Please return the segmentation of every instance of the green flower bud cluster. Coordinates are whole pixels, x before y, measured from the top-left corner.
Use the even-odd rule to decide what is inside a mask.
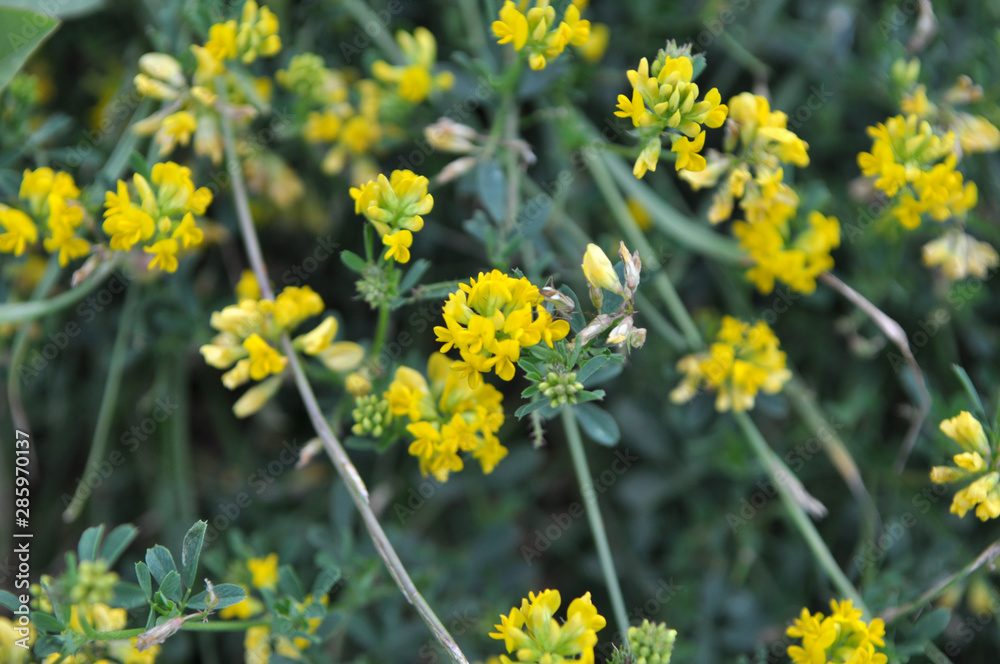
[[[352,428],[352,432],[356,435],[368,435],[380,438],[386,426],[392,420],[388,401],[376,395],[367,395],[355,398],[355,409],[351,412],[355,423]]]
[[[632,626],[628,628],[627,636],[631,651],[625,650],[616,650],[611,659],[611,664],[669,664],[673,647],[676,637],[676,630],[668,629],[664,623],[653,623],[646,620],[639,626]]]
[[[108,563],[102,559],[95,561],[80,561],[77,572],[77,581],[70,592],[70,598],[74,604],[82,604],[86,605],[98,602],[105,603],[111,601],[114,595],[114,585],[120,580],[116,573],[108,571]]]
[[[584,388],[583,384],[577,381],[577,372],[561,373],[551,371],[546,375],[546,379],[538,384],[538,388],[544,396],[550,398],[550,405],[554,408],[564,405],[577,403],[577,393]]]
[[[369,304],[371,308],[376,309],[391,302],[398,294],[392,272],[392,267],[390,263],[387,269],[381,265],[371,265],[365,268],[361,278],[357,283],[357,289],[363,300]]]

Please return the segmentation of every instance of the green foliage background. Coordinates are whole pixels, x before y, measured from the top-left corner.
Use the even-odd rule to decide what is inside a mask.
[[[614,145],[631,151],[626,124],[613,116],[615,97],[628,89],[625,71],[672,39],[697,43],[709,62],[698,84],[720,89],[724,100],[742,91],[766,91],[810,147],[811,167],[797,174],[804,198],[840,218],[845,234],[833,271],[906,329],[933,396],[932,410],[902,473],[892,469],[917,395],[913,376],[892,359],[896,351],[869,320],[827,287],[785,306],[780,296],[760,297],[734,267],[697,255],[655,229],[647,235],[686,304],[707,331],[724,312],[749,319],[776,311],[773,326],[801,382],[792,389],[812,392],[858,466],[882,518],[872,522],[824,452],[817,432],[797,416],[786,395],[759,398],[754,418],[773,447],[830,512],[816,525],[835,557],[876,611],[906,603],[973,560],[997,538],[996,524],[948,514],[952,494],[929,485],[928,470],[954,453],[936,423],[972,406],[950,365],[964,366],[992,415],[1000,392],[998,310],[992,280],[948,283],[919,263],[920,249],[933,231],[902,232],[892,224],[868,224],[848,185],[859,175],[855,155],[871,145],[864,128],[897,112],[887,76],[914,28],[916,3],[765,1],[592,3],[585,17],[610,25],[611,39],[603,61],[593,66],[567,54],[543,72],[527,74],[519,94],[523,135],[540,159],[526,175],[555,198],[554,211],[508,261],[538,283],[550,277],[584,292],[579,263],[587,236],[609,248],[622,238],[587,170],[574,167],[573,154],[587,138],[566,117],[570,107],[616,135]],[[34,442],[33,571],[55,573],[87,524],[134,522],[141,531],[134,555],[157,542],[174,548],[195,519],[210,523],[204,559],[212,578],[226,579],[242,557],[275,551],[307,580],[327,563],[340,567],[344,580],[330,600],[339,621],[328,651],[332,662],[445,661],[427,631],[397,591],[378,559],[339,480],[322,458],[300,472],[281,458],[284,442],[299,446],[313,435],[295,391],[286,388],[263,412],[242,423],[231,416],[232,397],[196,351],[210,337],[209,316],[232,300],[232,289],[244,265],[230,196],[221,193],[209,214],[234,233],[171,276],[144,284],[108,445],[125,459],[100,481],[78,521],[63,525],[64,498],[82,477],[124,297],[116,293],[101,311],[81,305],[40,321],[32,333],[32,351],[40,351],[72,321],[82,332],[21,385]],[[617,450],[593,445],[588,450],[631,617],[663,620],[679,632],[675,662],[785,662],[783,628],[804,607],[824,611],[835,592],[786,516],[764,471],[730,417],[715,413],[710,395],[680,407],[668,403],[680,352],[657,337],[640,307],[637,323],[651,327],[650,340],[604,388],[623,435]],[[489,477],[471,466],[442,486],[421,476],[402,443],[381,454],[367,448],[350,450],[387,530],[422,592],[472,658],[499,652],[487,635],[497,617],[530,591],[557,587],[567,599],[589,590],[606,617],[611,613],[591,540],[560,428],[553,425],[540,449],[531,448],[529,423],[512,418],[522,384],[505,385],[509,455]],[[0,134],[0,197],[15,196],[21,170],[82,155],[76,181],[89,182],[121,139],[124,116],[94,142],[86,115],[105,86],[127,99],[139,54],[186,44],[217,11],[237,12],[208,2],[98,4],[67,20],[28,65],[52,78],[56,93],[36,114],[42,124],[29,135]],[[320,173],[317,153],[279,127],[273,146],[305,180],[307,196],[293,208],[255,207],[270,272],[279,286],[294,284],[294,271],[324,242],[357,251],[362,224],[347,193],[348,181]],[[501,68],[503,48],[469,28],[470,17],[490,15],[475,3],[403,2],[389,29],[429,27],[459,80],[453,90],[409,119],[410,141],[378,159],[385,173],[406,163],[430,177],[452,157],[419,150],[420,130],[473,94],[478,82],[453,54],[465,52]],[[919,55],[928,89],[944,89],[965,73],[985,89],[975,111],[1000,124],[999,2],[935,2],[938,33]],[[930,638],[957,662],[992,662],[1000,645],[996,616],[969,601],[968,588],[979,585],[997,608],[997,575],[986,565],[945,595],[950,621],[929,607],[890,628],[899,661],[925,661],[922,644]],[[497,195],[485,170],[434,191],[435,206],[412,251],[434,262],[425,282],[466,278],[493,266],[483,245],[462,224]],[[271,2],[282,23],[283,52],[267,67],[280,69],[292,54],[308,50],[322,54],[331,68],[347,64],[366,70],[381,54],[366,42],[353,17],[335,2]],[[341,318],[340,340],[365,338],[375,315],[355,297],[352,274],[333,256],[304,279]],[[397,311],[387,347],[393,361],[422,369],[431,350],[441,301],[431,299]],[[981,197],[968,227],[983,240],[1000,245],[997,210],[1000,164],[996,154],[970,156],[963,162]],[[160,662],[236,661],[242,651],[241,635],[202,639],[187,635],[168,641]],[[643,180],[679,211],[702,220],[710,197],[689,192],[668,163]],[[460,120],[487,131],[499,100],[490,96]],[[11,436],[3,433],[2,483],[11,476]],[[346,433],[348,403],[323,403]],[[9,291],[17,261],[3,258],[0,292]],[[196,182],[208,181],[211,165],[192,159]],[[173,405],[169,418],[156,422],[157,399]],[[0,124],[20,111],[0,99]],[[14,430],[7,408],[0,410],[0,431]],[[128,553],[119,573],[133,580]],[[810,108],[810,95],[828,98]]]

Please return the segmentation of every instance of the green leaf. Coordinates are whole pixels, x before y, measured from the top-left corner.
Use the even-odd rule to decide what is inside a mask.
[[[962,367],[957,364],[953,364],[952,368],[962,384],[972,403],[976,412],[977,418],[984,422],[988,422],[985,409],[982,403],[979,395],[966,371]]]
[[[613,362],[604,365],[591,374],[586,380],[581,380],[578,374],[578,381],[583,382],[586,387],[595,386],[612,379],[622,373],[624,366],[624,362]]]
[[[944,631],[951,619],[951,610],[944,608],[937,608],[921,618],[907,637],[911,640],[926,641],[930,641],[934,639]]]
[[[13,612],[17,610],[21,607],[21,603],[17,597],[11,593],[5,590],[0,590],[0,604]]]
[[[91,527],[86,529],[81,536],[78,545],[78,553],[80,562],[87,561],[95,561],[97,558],[98,547],[103,534],[104,528],[103,523],[102,525]]]
[[[3,26],[3,38],[0,38],[0,92],[2,92],[36,49],[60,24],[57,18],[25,9],[4,6],[0,8],[0,26]]]
[[[278,590],[282,593],[289,596],[296,601],[301,602],[305,600],[304,588],[302,583],[294,569],[289,565],[285,564],[279,568],[279,577]]]
[[[128,156],[128,163],[132,170],[145,178],[150,179],[151,175],[149,164],[143,155],[136,151],[132,151]]]
[[[59,0],[59,2],[48,3],[45,7],[46,13],[62,19],[81,17],[101,10],[105,4],[104,0]],[[3,7],[9,7],[27,9],[35,9],[41,5],[40,0],[2,0]]]
[[[520,419],[524,417],[524,416],[541,409],[549,404],[549,399],[541,399],[523,405],[515,411],[515,416]]]
[[[65,625],[50,614],[38,611],[31,613],[31,621],[35,628],[43,632],[60,633],[65,629]]]
[[[208,522],[199,521],[189,529],[183,540],[182,551],[183,586],[187,589],[192,588],[196,579],[198,563],[204,540]]]
[[[335,567],[328,567],[321,571],[313,583],[311,593],[314,602],[319,602],[320,598],[326,596],[341,577],[341,572],[339,568]]]
[[[604,399],[605,391],[600,389],[592,391],[581,391],[576,395],[577,403],[585,403],[591,401]]]
[[[118,559],[135,538],[138,533],[138,529],[134,526],[130,524],[122,524],[117,527],[108,534],[101,548],[100,559],[107,561],[109,566],[113,566]]]
[[[152,595],[152,583],[149,569],[146,563],[140,561],[135,564],[136,574],[138,582],[144,593],[147,599],[151,599]]]
[[[489,159],[479,163],[475,172],[475,183],[476,191],[484,207],[495,222],[506,220],[506,178],[500,166],[495,160]]]
[[[147,606],[147,599],[143,590],[140,586],[133,583],[119,582],[114,585],[114,590],[115,606],[123,608],[130,609]]]
[[[614,446],[620,439],[620,430],[613,417],[608,413],[592,403],[584,403],[575,405],[574,410],[579,420],[582,429],[593,441],[606,446]]]
[[[147,550],[146,559],[146,563],[152,575],[160,585],[169,572],[176,571],[176,566],[170,551],[161,545],[155,545],[154,547]]]
[[[362,274],[368,266],[365,260],[355,253],[348,250],[343,250],[340,255],[341,259],[345,266],[357,274]]]
[[[608,354],[603,354],[590,359],[583,364],[577,373],[577,381],[582,383],[604,366],[611,360],[612,356]]]
[[[418,259],[402,278],[398,287],[398,292],[404,293],[417,285],[432,263],[425,259]]]
[[[539,392],[539,389],[537,385],[530,385],[521,392],[521,397],[525,399],[529,399]]]
[[[213,608],[217,610],[229,607],[238,603],[246,598],[246,593],[244,589],[238,585],[225,583],[214,586],[214,590],[219,602]],[[206,604],[207,596],[207,591],[204,591],[194,596],[186,605],[189,610],[204,610],[208,608]]]
[[[181,579],[176,570],[171,570],[160,583],[159,591],[167,598],[177,603],[181,602],[183,598],[183,591],[181,587]]]

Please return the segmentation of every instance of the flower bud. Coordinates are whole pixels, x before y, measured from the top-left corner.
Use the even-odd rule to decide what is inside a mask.
[[[426,139],[433,149],[449,152],[460,153],[468,153],[478,148],[473,142],[479,135],[472,127],[456,122],[446,117],[442,117],[435,123],[425,128],[424,133]]]
[[[575,303],[571,297],[549,286],[538,289],[546,302],[553,304],[557,311],[564,314],[568,314],[572,313],[575,307]]]
[[[162,53],[151,52],[143,55],[139,58],[138,66],[141,72],[153,78],[166,83],[176,88],[184,87],[185,81],[180,63],[172,56]]]
[[[140,653],[156,645],[163,643],[180,629],[184,622],[184,618],[177,616],[151,628],[137,637],[135,647]]]
[[[245,392],[237,401],[233,407],[234,414],[239,418],[244,418],[259,411],[276,392],[281,385],[282,379],[280,375],[275,376],[252,387]]]
[[[625,343],[628,339],[633,327],[633,320],[632,316],[626,316],[618,325],[613,328],[607,338],[607,343],[609,344],[620,345]]]
[[[591,243],[587,247],[581,267],[589,284],[618,293],[622,291],[621,283],[609,259],[602,249],[596,245]]]
[[[460,177],[472,169],[478,161],[476,157],[466,156],[455,160],[446,165],[436,177],[435,179],[438,184],[447,183]]]
[[[634,292],[638,286],[640,281],[641,261],[638,251],[630,255],[623,241],[620,244],[619,253],[624,263],[625,270],[624,270],[626,286],[629,291]]]

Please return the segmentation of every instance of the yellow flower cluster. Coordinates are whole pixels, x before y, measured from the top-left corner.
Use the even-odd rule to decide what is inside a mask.
[[[976,478],[972,483],[955,494],[950,511],[962,518],[972,507],[976,507],[975,515],[983,521],[1000,516],[1000,471],[996,470],[995,455],[980,422],[967,411],[962,411],[959,415],[940,423],[941,431],[960,446],[964,451],[952,457],[955,467],[937,466],[932,469],[931,480],[936,483],[948,483]]]
[[[442,353],[454,347],[458,348],[462,359],[453,365],[453,369],[467,379],[473,388],[478,387],[482,379],[480,374],[492,370],[502,379],[509,382],[513,377],[521,349],[544,341],[549,347],[566,337],[570,329],[568,321],[553,319],[543,304],[544,299],[537,287],[524,277],[512,278],[495,269],[489,273],[481,273],[468,284],[460,284],[460,289],[451,294],[443,308],[445,327],[434,327],[438,342],[443,342]]]
[[[757,393],[761,390],[772,394],[780,391],[792,375],[786,368],[786,354],[779,350],[779,341],[767,324],[760,320],[754,326],[729,316],[725,316],[715,340],[706,352],[688,355],[678,362],[677,367],[684,375],[682,382],[671,393],[670,398],[675,403],[685,403],[695,396],[699,387],[717,391],[715,407],[720,413],[730,409],[739,412],[753,408]]]
[[[131,200],[128,185],[119,179],[116,192],[106,192],[103,229],[110,237],[110,248],[116,251],[129,251],[136,243],[144,243],[143,251],[153,256],[147,268],[151,270],[155,268],[168,272],[175,272],[178,266],[177,254],[182,250],[198,246],[203,241],[203,231],[195,224],[194,215],[203,215],[213,196],[206,187],[195,189],[190,169],[171,162],[154,164],[151,173],[151,183],[138,173],[133,176],[132,182],[137,195],[138,205]]]
[[[463,470],[464,465],[459,452],[468,452],[479,461],[484,473],[491,473],[497,463],[507,455],[507,450],[495,435],[504,422],[501,393],[492,386],[481,382],[473,389],[467,377],[461,377],[453,369],[454,362],[443,354],[435,353],[429,358],[427,371],[430,383],[418,372],[407,367],[399,367],[389,388],[383,395],[393,417],[408,417],[410,422],[405,429],[416,439],[409,447],[409,454],[418,457],[422,474],[432,474],[441,482],[447,481],[450,472]]]
[[[576,0],[567,6],[562,21],[557,23],[556,12],[548,0],[535,0],[534,5],[529,8],[529,0],[520,0],[516,5],[512,0],[507,0],[499,12],[499,20],[493,22],[492,29],[500,44],[511,43],[516,51],[524,50],[527,54],[530,67],[535,70],[540,70],[562,53],[568,45],[583,46],[590,40],[590,21],[581,18],[581,10],[587,3]]]
[[[8,664],[28,664],[32,659],[32,653],[31,649],[38,634],[30,622],[26,626],[15,623],[5,616],[0,616],[0,660]],[[26,632],[19,630],[27,630]]]
[[[405,263],[409,261],[413,235],[423,227],[423,216],[433,209],[433,197],[427,193],[428,179],[407,170],[395,170],[388,179],[382,173],[374,180],[350,189],[350,195],[355,201],[356,213],[365,216],[377,230],[386,249],[385,259]]]
[[[837,219],[812,210],[803,223],[797,216],[800,200],[794,189],[784,181],[784,163],[804,167],[809,165],[808,145],[787,127],[786,113],[771,110],[768,100],[761,96],[743,92],[729,100],[729,116],[724,146],[725,154],[711,154],[706,170],[698,173],[684,172],[680,174],[696,190],[722,182],[715,194],[708,214],[711,224],[719,223],[731,218],[737,198],[745,220],[733,224],[733,233],[754,264],[745,275],[764,295],[772,291],[777,279],[797,291],[808,294],[814,291],[816,277],[834,266],[831,251],[840,245],[840,225]]]
[[[882,619],[876,618],[867,623],[861,619],[863,614],[862,610],[854,608],[851,600],[831,601],[832,614],[827,616],[820,612],[813,614],[803,607],[800,617],[785,631],[788,636],[801,639],[802,644],[788,647],[788,653],[795,664],[886,664],[888,659],[885,654],[876,652],[876,648],[884,647],[885,624]]]
[[[628,77],[633,89],[631,99],[619,94],[617,116],[630,118],[637,129],[644,147],[634,165],[633,174],[640,179],[648,171],[655,171],[661,151],[661,134],[667,132],[672,142],[672,151],[676,154],[675,169],[696,172],[706,169],[706,161],[700,153],[704,146],[705,133],[702,127],[719,128],[725,121],[728,110],[716,88],[709,90],[702,101],[698,101],[700,92],[697,84],[693,82],[694,73],[693,62],[689,55],[689,48],[679,49],[670,42],[666,48],[661,50],[651,67],[646,58],[642,58],[637,69],[628,71]]]
[[[219,369],[230,369],[222,377],[223,383],[230,391],[250,381],[265,381],[250,388],[234,405],[234,413],[239,417],[245,417],[259,410],[277,391],[288,360],[277,348],[282,334],[294,331],[303,321],[324,311],[323,300],[309,287],[287,287],[273,300],[246,298],[211,315],[211,326],[219,332],[212,341],[199,349],[207,364]],[[316,357],[333,370],[346,370],[358,366],[364,357],[362,348],[353,342],[332,342],[339,328],[336,319],[330,315],[312,330],[295,338],[292,343],[294,349]]]
[[[139,60],[140,73],[133,79],[136,89],[141,95],[165,102],[162,109],[135,124],[132,130],[143,136],[152,135],[162,157],[172,153],[177,146],[187,146],[194,138],[194,150],[196,154],[209,157],[215,164],[221,162],[224,146],[217,118],[219,104],[217,96],[211,88],[213,76],[203,75],[198,84],[189,85],[179,62],[169,55],[158,53],[145,53]],[[251,117],[257,113],[251,106],[238,108],[237,117]]]
[[[382,60],[376,61],[372,66],[372,74],[378,80],[393,87],[398,95],[408,102],[415,104],[422,102],[435,90],[449,90],[454,84],[454,75],[447,71],[434,75],[432,70],[436,63],[437,45],[433,34],[425,28],[419,27],[411,34],[401,30],[397,32],[396,39],[407,62],[406,66],[395,67]]]
[[[87,631],[82,627],[81,614],[85,617],[91,629],[102,632],[124,630],[127,623],[127,610],[123,608],[112,608],[102,603],[94,603],[81,607],[75,604],[71,608],[71,617],[68,625],[70,630],[79,634],[81,640],[85,639],[84,635]],[[101,655],[106,655],[117,661],[133,664],[154,664],[161,648],[156,644],[140,652],[136,647],[137,637],[126,640],[114,640],[102,645]],[[85,651],[64,657],[59,653],[50,654],[42,660],[42,664],[85,664],[89,662],[109,662],[94,653],[89,653]]]
[[[940,237],[923,246],[923,261],[926,266],[931,267],[939,266],[945,277],[951,281],[961,280],[971,275],[984,280],[990,270],[1000,266],[1000,256],[994,248],[987,243],[979,241],[959,229],[949,229]]]
[[[66,266],[69,261],[88,255],[91,245],[76,234],[84,219],[84,210],[78,201],[80,191],[70,174],[43,167],[33,171],[29,169],[24,171],[19,196],[21,200],[26,201],[30,215],[20,210],[0,204],[0,253],[8,253],[19,257],[30,246],[37,242],[39,235],[38,220],[45,220],[45,235],[42,246],[50,254],[58,253],[58,259],[61,266]]]
[[[916,114],[905,116],[899,115],[868,129],[868,134],[873,138],[872,151],[858,154],[858,163],[863,175],[876,178],[874,186],[895,200],[892,212],[902,226],[909,229],[918,228],[924,214],[941,223],[953,217],[963,218],[978,202],[978,193],[974,183],[963,183],[963,175],[955,169],[957,157],[954,151],[956,138],[954,132],[949,131],[941,137],[935,134],[929,122],[920,120]]]
[[[287,659],[298,660],[302,659],[301,651],[309,647],[312,642],[304,637],[293,637],[272,634],[271,625],[259,625],[248,629],[244,639],[245,661],[257,664],[268,664],[273,653]],[[292,601],[291,606],[292,612],[297,615],[302,616],[308,611],[316,611],[315,605],[321,604],[325,607],[329,603],[326,595],[316,602],[311,595],[307,595],[303,603]],[[309,634],[314,634],[322,622],[323,617],[301,618],[301,629]]]
[[[277,54],[281,49],[282,44],[278,35],[279,25],[277,17],[266,7],[259,7],[255,0],[247,0],[243,8],[240,23],[234,20],[212,25],[209,31],[209,39],[202,49],[219,65],[214,69],[221,69],[227,60],[239,58],[244,64],[250,64],[259,57],[270,57]]]
[[[954,131],[958,140],[956,147],[960,149],[960,155],[981,152],[988,152],[1000,149],[1000,130],[984,117],[958,110],[955,106],[978,102],[984,98],[981,86],[973,84],[972,79],[965,75],[959,76],[955,84],[941,95],[937,103],[931,102],[927,94],[926,85],[916,83],[920,73],[920,62],[916,58],[909,61],[899,59],[892,66],[892,77],[904,90],[899,109],[905,114],[914,114],[923,120],[927,120],[940,132]]]
[[[356,163],[353,181],[364,181],[374,176],[376,166],[369,154],[388,132],[380,118],[383,101],[383,91],[375,80],[363,79],[350,83],[343,73],[326,68],[321,57],[310,52],[292,57],[287,70],[278,71],[276,78],[281,85],[294,92],[310,106],[319,108],[309,112],[303,130],[303,138],[310,144],[331,144],[322,161],[322,171],[332,175],[342,172],[350,158]]]
[[[559,591],[547,589],[539,593],[530,592],[528,599],[523,599],[520,608],[512,607],[508,615],[501,615],[501,624],[495,625],[497,631],[489,634],[492,638],[504,641],[507,652],[516,656],[515,660],[501,654],[500,660],[502,664],[510,664],[514,662],[529,662],[537,664],[556,664],[566,662],[579,662],[594,664],[594,647],[598,642],[597,632],[606,627],[606,621],[593,606],[589,592],[571,602],[567,611],[567,619],[561,623],[553,617],[562,602]]]

